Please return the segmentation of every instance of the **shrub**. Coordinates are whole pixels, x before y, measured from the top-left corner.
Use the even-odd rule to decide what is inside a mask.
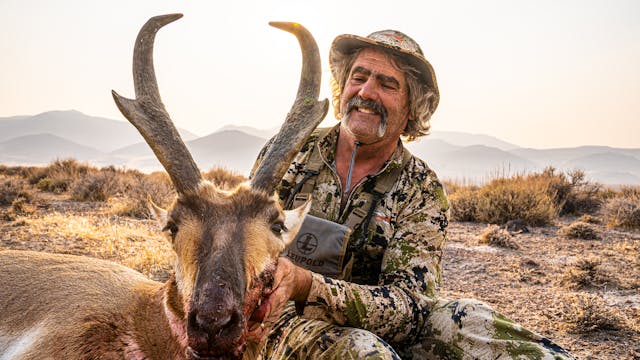
[[[86,164],[81,164],[73,159],[65,159],[63,160],[56,160],[46,167],[38,169],[31,174],[29,180],[31,184],[36,184],[41,191],[45,191],[57,193],[62,193],[68,191],[71,187],[72,183],[80,179],[89,172],[96,169]]]
[[[541,172],[527,175],[516,175],[509,177],[497,177],[481,187],[465,186],[455,183],[445,183],[449,196],[452,220],[457,221],[471,221],[488,223],[503,224],[510,220],[519,219],[532,226],[539,226],[549,224],[559,215],[574,214],[595,213],[601,206],[603,197],[600,185],[586,182],[584,172],[577,170],[564,174],[550,167]]]
[[[586,181],[584,171],[580,170],[575,170],[568,173],[571,190],[565,199],[565,200],[560,211],[560,215],[571,214],[594,214],[599,210],[602,204],[602,200],[600,195],[602,191],[602,186],[599,184]]]
[[[461,180],[463,181],[454,181],[444,180],[443,179],[442,184],[446,191],[447,195],[452,195],[461,190],[467,189],[476,190],[478,189],[478,186],[472,184],[468,184],[467,181]]]
[[[636,229],[640,228],[640,198],[636,198],[632,197],[619,197],[607,200],[603,210],[603,216],[608,225],[612,227],[619,227],[623,228]]]
[[[602,201],[600,197],[601,189],[601,185],[586,181],[586,176],[583,170],[574,170],[566,173],[558,172],[552,167],[548,167],[540,173],[530,175],[530,177],[547,184],[546,192],[552,198],[560,216],[565,215],[576,215],[588,213],[593,214],[600,208]]]
[[[640,200],[640,186],[622,186],[620,190],[620,194],[622,197],[636,200]]]
[[[36,208],[35,206],[30,204],[26,198],[22,197],[17,197],[12,203],[10,209],[10,213],[14,215],[20,215],[22,216],[31,214],[35,212]]]
[[[72,179],[53,179],[46,177],[41,179],[36,183],[36,187],[41,191],[56,193],[63,193],[67,191],[70,186]]]
[[[558,232],[558,234],[565,237],[574,239],[595,240],[599,240],[600,238],[593,225],[585,222],[580,221],[576,221],[567,226],[562,227]]]
[[[86,175],[74,182],[70,190],[72,199],[78,201],[106,201],[115,191],[117,187],[117,179],[115,178],[115,174],[111,174],[103,172],[98,172],[91,175]]]
[[[149,218],[148,201],[148,195],[159,206],[166,208],[173,200],[176,194],[168,175],[164,172],[155,172],[147,175],[128,171],[122,180],[123,186],[126,190],[121,198],[112,205],[112,212],[117,215],[138,218]]]
[[[587,333],[596,331],[617,330],[621,330],[628,327],[626,318],[622,315],[606,305],[603,300],[594,295],[587,294],[585,295],[574,295],[565,302],[567,307],[564,312],[564,319],[569,323],[573,324],[576,332]]]
[[[32,196],[32,190],[28,186],[23,180],[13,179],[5,179],[0,181],[0,206],[5,206],[10,205],[18,198],[22,198],[26,200],[31,200]]]
[[[589,214],[584,214],[577,219],[577,221],[583,222],[591,224],[600,224],[602,223],[601,220],[594,216]]]
[[[241,175],[228,170],[220,168],[213,168],[203,174],[203,177],[208,180],[217,185],[218,187],[226,189],[230,189],[235,187],[247,179]]]
[[[451,210],[451,219],[455,221],[477,221],[478,205],[478,193],[477,189],[469,187],[464,187],[456,190],[453,194],[449,195],[449,199]]]
[[[549,224],[557,215],[557,210],[552,198],[548,195],[546,183],[535,177],[527,177],[517,176],[512,178],[495,179],[481,188],[478,193],[477,221],[488,223],[501,224],[513,219],[521,219],[531,226],[538,226]]]
[[[30,166],[12,166],[0,165],[0,174],[10,176],[18,176],[23,178],[27,178],[31,176],[41,168]]]
[[[513,241],[512,237],[509,232],[501,228],[497,225],[488,225],[479,236],[478,241],[479,244],[486,244],[498,247],[513,249],[519,249],[518,244]]]
[[[600,259],[594,256],[579,259],[568,266],[560,282],[571,289],[577,290],[582,289],[586,289],[594,287],[602,287],[616,283],[616,282],[612,275],[602,268]]]

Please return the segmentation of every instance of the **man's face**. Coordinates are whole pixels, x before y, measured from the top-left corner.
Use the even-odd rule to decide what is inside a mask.
[[[364,48],[358,55],[350,71],[340,98],[340,112],[342,116],[341,127],[351,133],[356,139],[365,144],[377,142],[382,140],[395,143],[406,126],[408,119],[409,108],[408,103],[408,89],[404,73],[397,67],[390,56],[378,50],[371,48]]]

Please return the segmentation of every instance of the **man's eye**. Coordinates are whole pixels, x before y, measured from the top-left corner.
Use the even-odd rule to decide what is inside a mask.
[[[271,225],[271,229],[273,233],[277,235],[281,235],[282,233],[287,231],[287,229],[283,222],[276,222]]]

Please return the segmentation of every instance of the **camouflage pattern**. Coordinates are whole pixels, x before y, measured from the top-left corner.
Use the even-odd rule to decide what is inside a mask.
[[[352,275],[349,280],[338,280],[314,273],[310,291],[306,304],[297,304],[297,316],[285,311],[263,350],[263,358],[286,359],[301,347],[307,349],[322,340],[326,343],[346,343],[344,339],[339,341],[328,335],[342,332],[344,328],[362,329],[372,333],[361,350],[353,344],[341,349],[340,356],[347,358],[360,358],[349,355],[352,351],[364,353],[375,349],[386,358],[397,356],[389,346],[403,350],[403,358],[410,358],[413,352],[417,358],[454,359],[480,358],[498,358],[502,354],[509,354],[516,360],[521,353],[532,359],[555,358],[538,355],[555,353],[568,355],[555,345],[506,319],[478,301],[460,309],[460,303],[439,300],[437,294],[441,279],[441,263],[448,225],[449,205],[444,189],[433,171],[421,160],[412,156],[392,188],[378,204],[371,221],[375,222],[375,231],[369,231],[365,242],[361,245],[362,229],[356,226],[349,243],[348,252],[354,256]],[[401,164],[404,148],[401,142],[395,152],[376,175],[365,178],[353,188],[345,207],[341,209],[342,187],[335,169],[334,150],[336,146],[339,129],[339,124],[323,138],[319,138],[317,130],[293,161],[277,190],[281,200],[285,202],[296,184],[304,177],[304,170],[314,145],[320,153],[324,164],[317,178],[313,192],[310,214],[343,224],[352,210],[363,207],[362,193],[373,190],[373,178]],[[265,146],[254,167],[260,162],[267,146]],[[282,336],[292,333],[296,336]]]
[[[556,359],[574,359],[569,353],[548,339],[526,329],[501,315],[487,305],[475,299],[460,299],[453,301],[440,299],[432,309],[420,342],[406,349],[402,357],[417,359],[531,359],[539,360]]]
[[[293,359],[297,360],[316,359],[368,359],[393,360],[400,359],[391,346],[374,334],[365,330],[349,327],[336,326],[323,321],[302,318],[298,316],[292,302],[290,303],[272,329],[257,359]]]

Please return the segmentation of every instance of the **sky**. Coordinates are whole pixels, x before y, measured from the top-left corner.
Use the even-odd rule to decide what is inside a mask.
[[[269,21],[297,21],[309,29],[317,40],[323,61],[323,81],[321,97],[330,97],[328,51],[334,36],[345,33],[363,36],[381,29],[397,29],[416,39],[435,70],[441,95],[440,104],[432,119],[432,130],[488,134],[523,147],[548,148],[599,145],[640,148],[640,0],[564,0],[372,1],[327,0],[309,1],[112,0],[108,1],[67,0],[0,0],[0,116],[33,115],[46,111],[75,109],[89,115],[124,120],[111,99],[111,88],[125,96],[134,97],[131,64],[133,44],[138,31],[147,19],[156,15],[179,12],[185,17],[161,29],[156,39],[155,56],[156,73],[163,102],[177,126],[204,136],[227,124],[242,125],[265,129],[280,126],[296,94],[301,62],[297,41],[292,35],[268,26]],[[334,124],[332,109],[324,124]]]

